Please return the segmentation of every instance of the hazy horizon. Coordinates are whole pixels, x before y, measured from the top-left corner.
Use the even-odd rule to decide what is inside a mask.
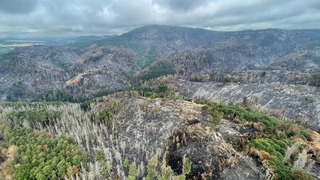
[[[320,1],[314,0],[305,1],[295,0],[286,0],[282,1],[270,0],[263,0],[259,1],[251,0],[245,0],[240,3],[236,0],[214,1],[205,0],[201,1],[185,0],[170,1],[168,0],[138,0],[134,1],[122,0],[112,0],[108,1],[98,0],[87,1],[83,0],[72,0],[68,1],[60,0],[51,1],[47,0],[1,0],[0,13],[0,37],[12,36],[13,37],[50,37],[100,35],[118,35],[138,27],[151,24],[169,25],[190,27],[221,31],[235,31],[239,30],[276,28],[285,29],[316,29],[320,27]]]

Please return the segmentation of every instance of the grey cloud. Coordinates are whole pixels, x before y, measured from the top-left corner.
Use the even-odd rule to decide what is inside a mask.
[[[36,7],[38,3],[38,0],[0,0],[0,11],[2,11],[6,13],[15,14],[24,14],[32,12]]]
[[[223,30],[231,30],[248,29],[271,28],[284,28],[291,29],[304,27],[302,26],[297,26],[298,17],[308,14],[311,11],[320,11],[319,5],[319,1],[315,0],[306,1],[294,0],[289,0],[277,1],[273,0],[265,1],[256,1],[250,0],[240,2],[236,0],[230,0],[228,1],[217,1],[199,10],[194,12],[189,17],[189,21],[185,24],[198,24],[196,26],[209,27],[210,29]],[[312,17],[307,17],[310,19],[320,18],[318,13],[313,13]],[[319,22],[313,20],[313,29],[317,23],[319,26]],[[300,24],[304,24],[304,22],[300,22]],[[202,19],[197,23],[197,20]]]
[[[75,35],[96,34],[120,34],[136,27],[151,24],[176,25],[203,28],[215,30],[236,30],[249,29],[272,28],[284,28],[288,29],[301,28],[320,28],[320,0],[314,0],[303,1],[299,0],[245,0],[241,1],[237,0],[148,0],[46,0],[0,0],[0,33],[4,34],[12,31],[33,34],[56,35],[71,34]]]
[[[204,5],[211,1],[207,0],[153,0],[152,2],[155,4],[166,7],[171,9],[176,10],[188,11],[198,7],[202,5]]]

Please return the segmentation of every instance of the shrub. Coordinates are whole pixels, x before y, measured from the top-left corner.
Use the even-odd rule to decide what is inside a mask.
[[[158,165],[158,157],[159,156],[155,155],[153,156],[152,156],[150,160],[148,162],[148,168],[151,169],[156,169],[156,168]]]
[[[137,167],[135,163],[133,162],[130,166],[129,168],[128,179],[133,179],[134,180],[137,175],[138,175],[137,172]]]
[[[278,180],[279,179],[291,179],[291,168],[284,163],[283,160],[287,147],[288,147],[293,143],[290,141],[283,141],[271,138],[264,138],[262,139],[256,139],[252,141],[248,144],[250,148],[254,147],[260,150],[262,150],[269,153],[272,156],[266,156],[266,157],[270,164],[273,168],[276,174]]]
[[[113,120],[113,116],[115,113],[117,106],[115,105],[109,105],[111,106],[106,106],[103,110],[99,112],[98,116],[99,122],[104,123],[109,127],[112,125]]]
[[[309,141],[313,140],[312,139],[308,131],[306,130],[303,130],[299,131],[300,138],[301,137],[306,140]]]
[[[294,180],[312,180],[313,178],[311,175],[302,170],[292,170],[292,174],[291,172],[292,178]]]
[[[154,178],[156,178],[158,174],[158,172],[154,169],[150,169],[149,171],[148,169],[148,173],[146,179],[147,180],[154,180]]]
[[[312,74],[310,78],[310,84],[316,86],[320,86],[320,72],[318,72],[313,74]]]
[[[234,81],[236,79],[234,77],[228,74],[229,75],[224,76],[223,81],[224,84],[229,83]]]
[[[95,158],[96,161],[101,162],[105,159],[104,153],[100,150],[98,151],[97,152]]]
[[[192,163],[188,158],[184,157],[183,159],[183,163],[182,174],[185,175],[189,174],[191,171],[191,167]]]
[[[86,101],[81,103],[80,104],[81,111],[82,110],[86,112],[91,110],[90,105],[91,102],[90,101]]]
[[[219,125],[224,114],[223,112],[213,111],[212,113],[211,124],[212,122],[211,128],[213,129],[218,125]]]
[[[123,167],[125,168],[129,168],[129,160],[127,159],[125,159],[123,163]]]

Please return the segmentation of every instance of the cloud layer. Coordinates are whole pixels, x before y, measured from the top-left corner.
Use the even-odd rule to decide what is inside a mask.
[[[5,12],[3,13],[16,14],[23,14],[28,13],[34,10],[37,5],[38,1],[38,0],[2,0],[0,2],[0,11]]]
[[[215,30],[225,30],[227,31],[249,29],[274,28],[296,29],[305,28],[320,28],[320,0],[314,0],[303,1],[299,0],[245,0],[241,1],[235,0],[203,0],[199,1],[191,0],[114,0],[25,0],[0,0],[0,36],[23,34],[30,35],[55,36],[76,35],[95,34],[99,35],[108,34],[120,34],[136,27],[151,24],[175,25],[204,28]]]

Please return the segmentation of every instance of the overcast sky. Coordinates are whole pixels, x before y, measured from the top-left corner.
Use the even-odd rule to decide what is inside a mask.
[[[0,37],[7,36],[23,35],[30,36],[54,36],[103,35],[120,34],[137,27],[150,24],[173,25],[204,28],[208,29],[229,31],[249,29],[279,28],[290,29],[313,28],[320,28],[320,0],[0,0]]]

